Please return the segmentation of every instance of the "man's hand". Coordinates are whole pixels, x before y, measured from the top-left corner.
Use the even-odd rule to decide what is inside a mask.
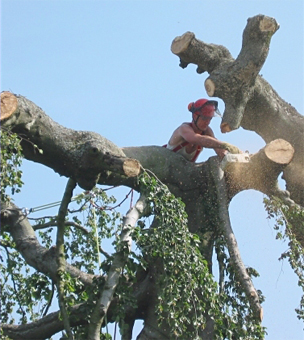
[[[237,147],[229,143],[224,142],[223,144],[222,142],[222,148],[226,150],[232,154],[239,154],[243,152]]]
[[[222,159],[223,159],[228,152],[228,151],[222,148],[223,149],[217,148],[215,149],[214,149],[216,153],[222,161]]]

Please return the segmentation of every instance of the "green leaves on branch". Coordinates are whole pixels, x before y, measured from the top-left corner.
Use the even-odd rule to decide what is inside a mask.
[[[136,242],[142,251],[143,257],[151,263],[160,263],[161,273],[158,282],[160,289],[159,302],[157,308],[160,323],[168,324],[174,331],[173,338],[178,337],[195,339],[199,337],[199,330],[205,327],[207,310],[213,315],[218,306],[211,303],[216,300],[217,292],[217,286],[208,270],[207,263],[199,251],[199,238],[189,232],[187,225],[187,217],[184,204],[180,199],[174,197],[165,185],[160,184],[157,179],[144,174],[140,183],[145,186],[146,194],[151,207],[152,213],[155,217],[155,221],[149,231],[143,232]]]
[[[300,303],[300,307],[296,311],[298,318],[304,320],[304,249],[299,241],[302,237],[303,242],[304,218],[304,209],[295,204],[287,205],[283,203],[283,201],[276,197],[269,198],[264,198],[264,204],[265,208],[268,213],[268,218],[271,218],[275,219],[274,229],[278,232],[275,238],[288,241],[288,247],[290,248],[281,255],[280,260],[287,259],[298,278],[298,285],[303,290],[303,294]]]
[[[145,186],[146,193],[155,219],[149,231],[141,225],[142,232],[137,238],[137,243],[149,265],[156,266],[159,274],[159,298],[157,309],[159,321],[173,330],[172,338],[201,339],[202,331],[206,326],[207,319],[214,323],[214,339],[262,339],[266,331],[254,317],[248,300],[236,277],[234,268],[230,261],[224,240],[218,239],[217,248],[219,261],[223,268],[223,288],[219,290],[218,286],[208,268],[207,262],[200,252],[200,241],[199,236],[190,233],[187,224],[187,216],[184,203],[179,199],[174,197],[165,185],[161,184],[156,178],[144,174],[141,179],[141,184]],[[258,276],[254,269],[248,269],[250,276]]]
[[[215,248],[219,264],[220,278],[220,285],[219,302],[221,309],[221,313],[217,318],[216,316],[215,331],[218,339],[263,339],[265,334],[265,329],[253,316],[250,304],[242,286],[239,282],[234,264],[230,259],[226,246],[226,243],[223,237],[219,237],[215,242]],[[251,278],[260,276],[254,268],[246,268],[248,274]],[[260,304],[265,300],[260,291],[258,291]]]
[[[21,164],[22,160],[22,149],[20,143],[20,139],[17,134],[16,134],[2,128],[0,132],[1,136],[1,172],[0,176],[1,182],[1,202],[9,201],[9,197],[6,192],[7,188],[11,190],[11,194],[18,193],[23,183],[21,179],[22,172],[19,168]]]

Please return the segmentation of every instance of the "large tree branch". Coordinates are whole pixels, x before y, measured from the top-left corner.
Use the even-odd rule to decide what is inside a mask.
[[[94,132],[76,131],[63,127],[49,118],[39,107],[29,100],[24,97],[15,95],[9,92],[1,92],[1,127],[10,128],[22,137],[22,146],[25,157],[30,160],[41,163],[53,169],[61,175],[75,179],[80,186],[87,190],[91,190],[98,181],[101,172],[109,170],[123,176],[130,177],[139,175],[140,169],[139,163],[135,160],[126,158],[121,149],[111,142]]]
[[[230,199],[242,190],[253,189],[257,190],[269,196],[274,194],[278,189],[278,183],[277,179],[279,175],[292,160],[294,155],[294,149],[291,144],[281,139],[275,139],[255,154],[249,156],[250,160],[248,163],[236,162],[227,163],[225,170],[225,174],[227,182],[228,197]]]
[[[31,225],[26,217],[18,207],[12,203],[9,204],[2,204],[1,217],[1,222],[2,228],[7,228],[7,230],[11,235],[16,245],[16,247],[27,263],[38,271],[50,277],[56,283],[57,277],[56,250],[54,246],[48,250],[40,245],[40,244]],[[93,281],[94,275],[84,273],[75,267],[66,263],[65,266],[66,271],[73,277],[77,278],[85,285],[91,285]]]
[[[90,186],[94,184],[96,180],[101,184],[127,185],[138,190],[138,182],[134,172],[128,170],[129,177],[117,170],[115,160],[121,160],[126,170],[128,163],[139,165],[154,172],[160,180],[166,184],[175,196],[181,197],[185,203],[187,212],[189,216],[189,230],[197,233],[197,228],[206,222],[206,214],[208,210],[203,207],[199,209],[193,206],[193,201],[200,196],[206,203],[208,196],[208,179],[209,175],[207,162],[197,164],[186,161],[183,157],[159,146],[152,146],[119,148],[96,133],[88,132],[81,132],[67,129],[54,122],[37,106],[24,98],[5,92],[2,97],[4,110],[3,115],[3,125],[9,127],[23,136],[23,149],[25,157],[50,167],[61,174],[78,180],[85,188],[90,181]],[[251,157],[251,163],[234,166],[225,172],[228,178],[228,193],[230,199],[239,191],[251,188],[258,190],[270,195],[273,190],[277,190],[277,177],[289,162],[283,164],[278,160],[267,160],[262,151]],[[95,175],[91,177],[90,169],[92,162],[83,160],[88,156],[83,148],[81,153],[74,150],[87,144],[90,145],[93,137],[93,145],[102,145],[107,158],[113,161],[112,165],[108,162],[101,164],[102,155],[97,157],[97,162],[100,166],[93,166]],[[281,155],[288,153],[278,147],[275,154]],[[42,154],[37,151],[35,144],[44,150]],[[84,171],[83,163],[87,166],[88,171]],[[294,158],[300,153],[295,152]],[[294,181],[298,181],[297,175]],[[91,150],[87,150],[89,155]]]
[[[174,38],[171,49],[180,59],[183,67],[190,63],[197,64],[199,73],[206,71],[210,74],[205,83],[205,87],[209,96],[215,96],[223,99],[225,103],[225,109],[221,125],[222,132],[228,132],[240,127],[257,132],[267,143],[279,138],[286,140],[295,148],[295,154],[293,160],[284,170],[284,177],[287,185],[287,189],[291,194],[292,199],[304,207],[304,117],[299,114],[294,107],[284,101],[268,83],[258,74],[266,59],[272,35],[276,32],[279,26],[274,19],[263,15],[259,15],[249,19],[244,31],[242,48],[238,57],[234,60],[223,46],[205,43],[195,38],[194,34],[189,32],[180,37]]]
[[[172,52],[180,57],[183,64],[193,63],[198,65],[198,72],[208,71],[210,75],[205,82],[205,87],[209,96],[214,96],[222,98],[225,102],[225,111],[221,127],[223,132],[230,131],[239,127],[240,125],[247,102],[251,98],[255,83],[256,78],[267,57],[269,49],[270,39],[279,27],[275,20],[265,16],[260,15],[249,19],[243,34],[243,43],[241,52],[235,61],[230,54],[223,46],[211,44],[206,44],[196,39],[193,33],[187,32],[182,36],[174,39],[171,48]]]

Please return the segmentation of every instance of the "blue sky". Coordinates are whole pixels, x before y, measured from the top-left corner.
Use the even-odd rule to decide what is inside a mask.
[[[270,83],[283,99],[290,103],[303,115],[303,38],[304,6],[302,0],[248,1],[177,1],[159,0],[133,1],[129,0],[87,1],[27,1],[1,0],[1,90],[8,90],[25,96],[41,107],[52,119],[69,128],[98,132],[119,146],[164,145],[171,133],[181,122],[189,120],[188,103],[207,96],[203,85],[207,75],[198,75],[193,64],[184,70],[179,67],[179,59],[170,52],[171,40],[187,31],[193,31],[197,38],[205,42],[225,45],[235,58],[241,49],[243,31],[249,17],[262,14],[274,17],[280,25],[271,42],[269,55],[260,73]],[[249,191],[240,194],[232,201],[230,211],[233,226],[245,265],[255,267],[262,276],[255,280],[255,286],[263,291],[266,298],[264,305],[264,325],[268,327],[267,340],[303,340],[303,324],[297,320],[294,309],[298,307],[301,293],[297,286],[297,280],[286,261],[282,263],[277,260],[288,245],[275,240],[275,233],[264,212],[262,202],[263,197],[259,192]],[[25,185],[21,194],[16,197],[16,205],[29,208],[60,200],[67,180],[41,165],[25,161],[23,167]],[[242,149],[254,153],[264,146],[263,140],[254,133],[242,129],[223,135],[219,129],[220,119],[214,119],[211,124],[217,138],[237,145]],[[198,161],[206,159],[214,153],[204,151]],[[224,112],[224,103],[219,99],[220,110]]]

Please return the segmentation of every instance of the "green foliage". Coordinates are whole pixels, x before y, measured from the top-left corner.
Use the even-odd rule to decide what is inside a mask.
[[[235,268],[229,257],[224,238],[219,236],[215,243],[215,247],[222,276],[220,282],[219,303],[221,307],[221,311],[222,315],[216,319],[217,321],[215,325],[216,333],[218,339],[263,339],[265,334],[265,328],[261,326],[259,322],[253,317],[250,305],[247,297],[237,278]],[[247,271],[250,277],[258,277],[259,275],[255,269],[251,268],[247,268]],[[258,291],[260,303],[264,302],[264,297],[260,291]]]
[[[172,195],[166,186],[159,183],[155,178],[144,175],[140,180],[148,192],[148,201],[151,205],[152,212],[155,216],[155,222],[150,230],[142,232],[137,241],[144,258],[150,258],[149,262],[161,262],[162,272],[159,278],[160,294],[157,309],[160,323],[168,324],[170,328],[174,330],[174,338],[181,337],[197,339],[199,335],[198,331],[204,327],[206,322],[205,309],[209,309],[212,315],[218,306],[212,303],[217,299],[217,286],[208,270],[207,263],[199,251],[199,237],[188,232],[187,223],[187,216],[183,202]]]
[[[17,316],[21,316],[19,322],[24,323],[37,320],[37,318],[46,312],[53,296],[53,289],[51,280],[43,274],[32,270],[26,263],[18,251],[15,250],[15,246],[9,234],[5,232],[2,235],[2,239],[1,244],[5,251],[3,255],[1,267],[1,319],[3,323],[14,323],[13,310]]]
[[[285,205],[283,201],[276,197],[269,198],[264,198],[264,202],[265,208],[268,213],[268,218],[276,219],[275,220],[274,228],[277,232],[276,238],[282,240],[288,241],[288,247],[290,248],[281,255],[280,260],[287,259],[298,278],[298,284],[304,292],[304,250],[298,239],[303,238],[304,222],[304,209],[296,205],[297,204]],[[300,303],[300,307],[296,309],[297,316],[304,321],[304,295],[303,293]],[[298,238],[295,236],[298,235]]]
[[[1,140],[1,172],[0,176],[1,184],[1,202],[6,202],[10,199],[6,192],[7,188],[11,189],[11,194],[18,193],[23,183],[21,179],[22,172],[19,168],[21,164],[22,158],[22,149],[20,143],[20,139],[17,134],[11,132],[2,128],[0,132]]]
[[[155,216],[155,222],[149,230],[145,230],[141,224],[142,233],[137,236],[137,242],[142,252],[144,259],[148,259],[149,263],[161,262],[161,271],[159,281],[160,292],[157,310],[160,323],[168,324],[173,331],[172,338],[200,339],[200,330],[205,328],[207,314],[215,323],[215,330],[214,339],[264,339],[265,330],[253,316],[248,300],[236,277],[234,267],[230,262],[224,240],[220,237],[217,243],[218,256],[223,267],[225,276],[224,289],[219,292],[218,286],[208,269],[207,263],[200,251],[200,241],[198,236],[190,233],[187,226],[187,216],[183,202],[172,195],[166,186],[159,183],[156,178],[145,175],[140,179],[145,188],[152,211]],[[252,269],[249,273],[253,276],[259,275]]]
[[[200,238],[190,233],[187,226],[188,221],[183,202],[172,195],[166,186],[159,182],[156,178],[145,173],[140,179],[141,192],[145,192],[154,222],[150,228],[145,227],[146,219],[140,220],[132,235],[140,251],[128,253],[128,259],[122,272],[120,282],[115,292],[116,308],[116,322],[122,323],[124,316],[124,305],[135,306],[135,302],[132,297],[132,285],[136,280],[137,271],[153,264],[158,271],[159,300],[156,309],[160,324],[167,325],[174,330],[171,337],[198,339],[208,317],[215,321],[215,339],[263,339],[264,329],[252,318],[249,304],[236,279],[233,267],[230,263],[223,240],[219,240],[217,246],[219,258],[225,273],[225,281],[221,291],[215,281],[200,250]],[[107,239],[113,241],[113,253],[128,250],[119,240],[122,223],[121,214],[114,208],[119,206],[113,196],[108,197],[105,190],[96,189],[79,195],[73,199],[73,208],[66,217],[65,240],[65,253],[67,262],[88,274],[100,275],[89,288],[77,279],[72,277],[67,273],[63,273],[62,278],[64,285],[65,303],[68,309],[77,304],[86,303],[87,321],[90,317],[90,310],[103,288],[104,283],[103,276],[107,274],[113,259],[112,255],[105,252],[102,246]],[[48,277],[31,269],[16,250],[10,235],[4,231],[2,245],[5,250],[5,265],[1,266],[2,280],[2,319],[6,324],[15,322],[12,315],[20,316],[19,322],[26,323],[46,315],[53,300],[55,286]],[[54,230],[56,226],[57,216],[39,218],[33,226],[42,245],[48,250],[54,245]],[[86,326],[82,325],[73,329],[75,339],[86,338]],[[104,339],[111,339],[107,332],[101,335]],[[17,183],[10,180],[8,187]],[[16,168],[19,163],[14,162]]]

